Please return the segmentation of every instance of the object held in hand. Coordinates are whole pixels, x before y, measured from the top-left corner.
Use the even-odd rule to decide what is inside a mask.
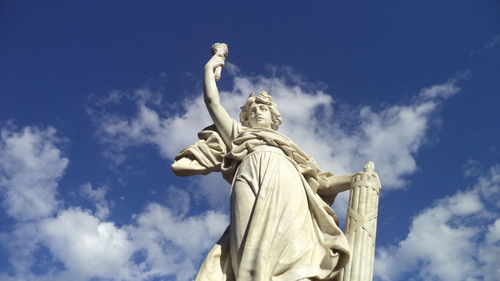
[[[224,61],[227,59],[228,55],[228,48],[227,44],[223,43],[214,43],[211,48],[211,52],[212,56],[217,56],[221,57]],[[216,81],[219,81],[221,77],[221,74],[222,66],[220,66],[216,68],[214,72]]]

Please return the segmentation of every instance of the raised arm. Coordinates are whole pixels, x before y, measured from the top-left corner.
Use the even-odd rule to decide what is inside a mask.
[[[209,60],[205,66],[204,73],[204,100],[209,113],[217,128],[222,138],[227,145],[231,142],[230,136],[232,127],[232,119],[220,102],[220,98],[218,89],[216,83],[215,74],[214,74],[216,67],[224,65],[224,57],[216,55]]]

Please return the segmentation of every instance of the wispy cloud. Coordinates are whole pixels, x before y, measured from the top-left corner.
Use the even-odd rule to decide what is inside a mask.
[[[500,42],[500,34],[495,34],[491,36],[490,40],[485,43],[484,48],[486,49],[490,49],[496,47]]]
[[[434,205],[421,211],[412,221],[407,237],[394,245],[382,247],[377,251],[376,266],[376,275],[379,280],[405,280],[406,273],[418,276],[423,280],[463,281],[476,280],[492,281],[497,280],[500,273],[496,262],[500,259],[500,196],[500,164],[490,169],[488,173],[479,177],[476,185],[471,188],[460,191],[450,196],[437,201]]]
[[[480,54],[491,49],[493,49],[497,47],[500,43],[500,34],[494,34],[489,37],[484,45],[475,50],[470,51],[470,56],[472,56]]]
[[[56,146],[61,141],[55,136],[56,130],[51,127],[44,129],[33,127],[27,127],[20,130],[2,129],[0,133],[0,187],[4,198],[3,204],[6,211],[11,217],[17,220],[30,220],[45,217],[54,213],[60,204],[56,196],[57,182],[62,176],[69,161]]]
[[[110,207],[114,204],[106,199],[106,194],[109,188],[101,187],[93,188],[91,183],[86,183],[80,187],[80,194],[85,197],[91,200],[95,205],[96,212],[96,216],[100,218],[100,219],[104,219],[108,217],[110,213]]]

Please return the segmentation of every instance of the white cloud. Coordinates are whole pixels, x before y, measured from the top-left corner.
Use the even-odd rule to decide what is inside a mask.
[[[500,189],[500,166],[496,166],[490,170],[489,174],[480,178],[474,187],[465,191],[460,191],[453,195],[438,201],[435,205],[424,210],[413,219],[407,237],[395,245],[379,248],[376,260],[376,275],[379,280],[406,280],[405,274],[415,274],[424,280],[441,280],[446,281],[477,280],[492,281],[496,280],[500,272],[496,264],[500,257],[500,220],[496,219],[500,216],[499,206],[492,208],[491,204],[499,201],[496,197],[492,197],[490,193],[498,193]]]
[[[179,280],[188,280],[194,273],[203,255],[227,226],[228,217],[221,212],[224,201],[227,205],[228,187],[217,174],[195,181],[198,189],[189,193],[171,187],[166,195],[182,198],[178,205],[163,206],[157,203],[148,204],[143,212],[133,217],[133,223],[119,226],[107,219],[109,211],[105,188],[93,188],[90,183],[82,186],[81,193],[96,204],[96,213],[77,207],[63,208],[64,202],[57,199],[57,186],[69,161],[57,146],[60,142],[54,128],[42,129],[28,127],[21,130],[2,129],[0,147],[0,184],[3,195],[3,206],[16,223],[12,231],[1,235],[1,240],[9,251],[9,259],[13,267],[13,275],[1,274],[0,279],[59,280],[89,280],[95,277],[113,280],[146,280],[160,276],[171,276]],[[221,92],[223,102],[232,116],[238,116],[239,107],[251,91],[265,89],[272,93],[278,103],[285,122],[281,130],[317,159],[324,169],[342,173],[359,171],[366,160],[375,160],[385,187],[396,188],[404,185],[405,177],[416,170],[415,155],[423,143],[430,126],[430,119],[442,100],[459,91],[455,79],[423,90],[410,104],[385,107],[378,111],[370,107],[351,108],[352,123],[336,119],[333,99],[317,85],[305,82],[301,76],[286,69],[284,76],[258,77],[236,76],[233,80],[233,90]],[[88,111],[99,126],[98,135],[103,142],[111,145],[110,154],[123,161],[127,147],[147,144],[156,146],[162,157],[172,159],[179,150],[195,141],[196,132],[211,123],[200,95],[177,104],[162,102],[159,94],[143,89],[130,94],[115,91]],[[450,225],[451,212],[470,217],[484,209],[479,195],[465,192],[442,201],[445,207],[433,209],[414,222],[414,229],[426,228],[425,221],[433,219],[444,224],[440,231],[450,244],[457,244],[460,251],[470,250],[471,245],[462,241],[478,235],[474,228]],[[219,210],[188,216],[192,195],[198,193]],[[410,254],[401,249],[400,257],[404,262],[406,255],[416,255],[436,246],[431,242],[424,248],[413,247],[410,239],[399,248],[412,250]],[[136,114],[130,116],[110,111],[110,107],[119,108],[131,100],[136,109]],[[485,272],[494,270],[492,252],[483,251],[479,254]],[[498,239],[498,225],[488,226],[488,242],[495,247]],[[34,272],[38,262],[37,253],[45,252],[47,259],[43,272]],[[487,179],[476,187],[483,194],[496,195]],[[467,271],[469,258],[464,256],[451,265]],[[442,266],[446,254],[434,255],[432,262]],[[390,269],[392,256],[386,254],[386,267]],[[427,239],[427,231],[419,231],[415,235]],[[447,253],[453,255],[459,252],[450,246]],[[428,274],[436,274],[434,268],[429,266]],[[403,267],[390,274],[405,271]],[[345,206],[345,198],[337,204]]]
[[[108,189],[104,187],[96,188],[94,189],[90,183],[85,183],[87,184],[82,185],[80,189],[80,193],[84,196],[92,200],[93,201],[104,201],[106,196],[107,190]]]
[[[172,186],[169,186],[167,190],[166,203],[169,208],[177,215],[183,217],[188,214],[189,210],[191,207],[191,199],[188,191]]]
[[[333,98],[322,89],[321,85],[305,82],[301,76],[294,74],[288,67],[282,75],[280,69],[275,68],[273,77],[257,76],[253,77],[245,76],[235,69],[232,90],[221,92],[221,101],[232,116],[238,116],[239,108],[249,94],[264,89],[270,92],[279,105],[284,122],[280,129],[317,160],[322,168],[339,174],[358,172],[369,159],[375,162],[385,188],[404,188],[408,176],[417,171],[416,154],[425,142],[434,118],[442,101],[460,91],[457,83],[465,76],[459,75],[443,83],[424,88],[409,103],[375,108],[371,106],[357,107],[342,106],[350,109],[342,112],[346,116],[337,116]],[[99,139],[106,144],[107,153],[123,161],[129,148],[141,145],[154,145],[163,158],[172,159],[178,151],[194,142],[197,131],[211,123],[205,108],[201,94],[184,99],[181,103],[171,103],[160,100],[161,95],[145,88],[130,94],[114,91],[111,99],[98,101],[96,107],[89,107],[89,113],[96,122]],[[196,218],[182,217],[187,213],[182,203],[176,210],[152,204],[147,207],[146,212],[137,217],[137,226],[127,228],[147,254],[140,267],[157,269],[148,271],[149,276],[156,274],[170,274],[170,266],[159,269],[159,264],[172,264],[176,267],[185,266],[187,272],[192,272],[192,262],[180,264],[176,241],[182,237],[175,229],[186,229],[204,226],[203,221],[212,218],[207,214]],[[460,246],[455,249],[448,247],[448,252],[433,256],[433,262],[444,267],[460,265],[461,271],[468,271],[468,257],[458,258],[452,265],[445,264],[445,257],[471,248],[470,244],[460,242],[476,235],[475,229],[461,228],[457,231],[452,227],[443,227],[439,233],[449,241]],[[217,211],[228,199],[228,187],[217,174],[206,177],[192,179],[189,184],[197,186],[190,193],[207,199]],[[466,194],[448,199],[446,207],[427,214],[422,221],[427,217],[439,219],[445,223],[450,216],[449,212],[458,212],[465,216],[482,208],[481,202],[476,197]],[[425,247],[419,248],[407,246],[407,250],[401,252],[402,260],[422,253],[423,249],[431,249],[438,246],[431,242]],[[335,208],[341,216],[345,215],[347,194],[343,194],[337,201]],[[193,240],[195,247],[182,250],[190,256],[195,256],[200,253],[197,249],[209,246]],[[165,237],[171,246],[171,255],[165,256],[162,252],[163,246],[159,237]],[[428,232],[422,230],[415,239],[427,239]],[[124,113],[123,108],[131,108],[136,108],[133,114]],[[415,228],[424,227],[425,223],[415,221]],[[405,270],[394,268],[394,275]],[[146,242],[137,237],[150,237]],[[159,226],[160,216],[163,224]],[[222,221],[220,212],[217,217]],[[387,255],[388,260],[394,257]]]
[[[91,200],[95,205],[96,212],[96,216],[102,219],[107,218],[110,213],[110,205],[114,205],[112,203],[105,199],[108,188],[104,187],[99,187],[94,189],[90,183],[86,183],[80,187],[80,193],[85,197]]]
[[[210,119],[205,109],[203,101],[199,99],[186,99],[181,105],[173,104],[163,106],[176,111],[185,111],[183,115],[178,114],[166,113],[161,109],[160,96],[146,89],[140,89],[131,94],[123,93],[116,91],[111,92],[112,100],[108,96],[97,102],[98,107],[88,108],[88,111],[94,119],[98,127],[97,135],[102,142],[110,144],[111,154],[120,162],[124,160],[123,155],[118,153],[132,146],[151,144],[155,145],[162,156],[171,159],[187,144],[195,141],[197,131],[201,130],[205,125],[209,125]],[[109,111],[109,106],[122,105],[132,101],[136,111],[135,116],[129,116]],[[162,117],[168,114],[168,118]]]
[[[451,79],[445,83],[437,85],[422,89],[419,94],[422,97],[427,99],[442,98],[447,98],[459,92],[460,88],[455,85],[459,80],[467,78],[471,75],[469,71],[465,71],[460,73],[455,77]]]
[[[59,262],[64,263],[66,270],[58,272],[51,277],[60,280],[89,280],[93,278],[100,278],[108,280],[149,280],[156,276],[175,276],[177,280],[189,280],[196,272],[196,268],[204,253],[211,247],[227,225],[227,217],[219,213],[209,212],[200,215],[186,217],[175,215],[174,211],[158,204],[153,203],[148,205],[144,211],[136,216],[133,224],[117,227],[114,223],[101,220],[87,211],[76,208],[65,210],[55,218],[45,219],[39,223],[40,241],[46,245]]]
[[[133,243],[128,240],[128,234],[125,230],[117,228],[112,222],[103,222],[98,218],[83,210],[76,208],[62,211],[56,218],[48,218],[39,222],[40,240],[49,248],[51,252],[59,261],[63,262],[68,271],[74,277],[88,277],[97,276],[103,278],[113,278],[122,268],[127,266],[128,260],[134,249]]]
[[[228,224],[228,216],[212,211],[193,216],[176,215],[174,210],[151,202],[143,212],[135,216],[132,224],[119,226],[109,221],[104,221],[87,210],[72,208],[62,210],[57,216],[27,223],[19,223],[12,232],[3,234],[1,240],[9,251],[9,259],[14,268],[14,275],[0,275],[0,279],[14,278],[12,280],[95,280],[150,280],[156,277],[172,276],[179,281],[191,280],[207,250],[216,242]],[[43,263],[43,272],[33,272],[33,268],[40,262]],[[35,255],[42,248],[49,252],[43,258]]]
[[[164,278],[168,276],[180,281],[190,280],[195,273],[204,253],[215,243],[227,225],[229,217],[219,212],[211,211],[187,217],[190,199],[188,194],[179,190],[171,189],[169,194],[182,195],[184,202],[177,206],[182,210],[174,210],[156,203],[152,203],[146,206],[144,211],[132,217],[131,223],[120,226],[113,222],[105,219],[109,212],[106,196],[107,188],[93,188],[89,182],[81,187],[80,194],[86,197],[96,204],[96,212],[76,207],[64,208],[65,202],[56,200],[59,181],[68,162],[58,147],[59,141],[53,128],[43,129],[28,127],[21,130],[3,129],[0,153],[1,161],[2,185],[4,189],[3,206],[16,222],[11,229],[0,234],[0,241],[6,252],[5,257],[12,267],[9,271],[0,273],[0,280],[81,281],[88,280],[150,280],[157,277]],[[43,207],[40,212],[35,212],[39,206]]]
[[[406,185],[406,177],[417,171],[416,158],[418,151],[427,140],[427,136],[432,125],[432,119],[436,116],[436,112],[443,99],[451,96],[461,89],[455,84],[467,75],[461,74],[446,82],[422,89],[412,103],[405,105],[398,105],[390,106],[378,111],[373,110],[370,106],[362,107],[359,111],[359,127],[354,129],[352,133],[341,132],[332,134],[332,147],[334,143],[333,159],[337,166],[337,170],[346,172],[358,169],[367,160],[374,160],[384,188],[401,188]]]
[[[203,258],[203,254],[213,245],[220,236],[227,225],[228,219],[226,215],[210,211],[200,215],[187,217],[176,216],[172,210],[157,204],[150,204],[143,213],[136,217],[136,224],[127,227],[133,241],[139,251],[142,250],[145,255],[142,260],[139,261],[136,266],[142,269],[144,276],[150,277],[156,275],[177,275],[177,280],[188,280],[195,274],[199,261]],[[178,269],[183,267],[183,271]]]
[[[482,163],[476,160],[470,159],[462,166],[462,169],[465,177],[472,177],[480,175],[481,171],[483,170]]]
[[[60,141],[55,135],[57,131],[53,128],[41,129],[33,127],[27,127],[21,130],[14,130],[2,129],[0,135],[0,188],[4,197],[3,205],[8,215],[18,220],[29,220],[42,218],[51,215],[58,207],[60,203],[56,197],[57,182],[62,176],[69,161],[56,146]]]
[[[218,174],[213,173],[205,176],[199,176],[191,180],[192,184],[194,188],[190,190],[193,196],[193,198],[206,201],[216,210],[221,211],[225,211],[229,210],[230,187],[228,183]]]
[[[417,170],[416,155],[425,142],[438,108],[443,100],[461,91],[457,84],[467,73],[458,75],[448,81],[422,89],[410,104],[387,106],[377,110],[370,106],[358,107],[341,106],[350,110],[335,114],[339,106],[335,107],[333,98],[322,89],[323,85],[308,82],[289,68],[270,67],[274,76],[246,76],[235,70],[233,80],[233,88],[229,90],[221,90],[221,101],[230,114],[237,118],[240,107],[250,93],[265,89],[271,93],[278,104],[284,121],[280,131],[285,133],[307,152],[313,156],[324,170],[339,174],[359,172],[368,160],[373,160],[385,188],[402,188],[406,185],[407,177]],[[120,98],[116,98],[116,91],[111,94],[123,105],[127,100],[137,109],[131,114],[122,114],[108,105],[116,106],[116,102],[98,102],[99,106],[89,108],[89,112],[96,122],[100,140],[107,144],[106,149],[112,155],[119,155],[119,159],[124,160],[126,148],[147,144],[156,146],[161,156],[171,160],[181,149],[193,143],[197,132],[204,127],[212,123],[207,113],[201,93],[185,98],[180,104],[161,101],[159,94],[141,88],[132,94],[122,93]],[[220,205],[220,199],[227,200],[227,185],[221,180],[209,180],[217,185],[224,185],[216,187],[203,181],[193,180],[199,183],[203,182],[197,192],[207,197],[214,207]],[[340,196],[339,205],[345,207],[346,196]],[[166,107],[171,111],[165,111],[161,109]]]
[[[484,246],[479,249],[479,260],[481,261],[481,265],[480,269],[483,275],[483,279],[488,281],[491,280],[497,280],[498,276],[500,276],[500,267],[498,267],[498,262],[500,259],[500,219],[497,219],[494,223],[489,225],[485,240]]]

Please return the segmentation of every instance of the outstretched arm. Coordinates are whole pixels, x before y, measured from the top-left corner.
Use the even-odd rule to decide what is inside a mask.
[[[328,184],[329,182],[328,189],[330,193],[335,194],[349,190],[352,180],[355,175],[356,174],[347,174],[345,175],[337,175],[328,177]]]
[[[363,170],[355,174],[348,174],[344,175],[332,176],[328,177],[328,187],[325,189],[327,190],[317,191],[333,195],[349,190],[352,184],[359,184],[367,186],[378,187],[380,188],[381,186],[380,180],[377,173],[375,171],[375,167],[373,162],[369,161],[365,165]]]
[[[232,119],[220,102],[219,92],[217,86],[214,72],[217,67],[224,65],[224,57],[216,55],[209,60],[205,66],[204,75],[204,100],[209,113],[217,128],[222,138],[226,144],[229,144],[231,141],[230,137],[232,125]]]

